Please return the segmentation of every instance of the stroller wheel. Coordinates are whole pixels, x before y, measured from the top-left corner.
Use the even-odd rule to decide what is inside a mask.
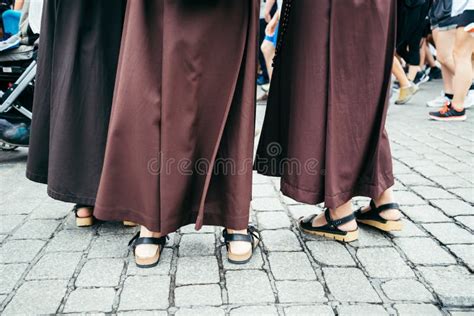
[[[13,151],[17,149],[19,147],[17,146],[16,146],[3,142],[0,141],[0,149],[3,151]]]

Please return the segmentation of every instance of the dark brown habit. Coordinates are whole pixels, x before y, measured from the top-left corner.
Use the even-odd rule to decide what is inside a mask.
[[[395,0],[288,0],[284,2],[283,18],[281,28],[281,45],[277,56],[266,116],[258,149],[255,167],[261,174],[281,176],[281,189],[284,194],[298,201],[311,204],[325,203],[327,207],[335,208],[350,200],[354,196],[379,197],[381,193],[394,184],[389,141],[384,127],[389,97],[389,84],[395,41]],[[287,9],[291,1],[291,9]]]
[[[125,7],[125,0],[47,0],[44,2],[37,74],[33,108],[33,115],[29,153],[26,176],[31,180],[48,184],[48,194],[58,200],[94,206],[102,167],[116,71]]]
[[[259,0],[149,0],[128,2],[121,53],[104,166],[95,211],[95,217],[108,220],[131,220],[163,234],[171,233],[184,225],[195,222],[198,229],[204,224],[225,226],[235,229],[245,229],[248,224],[251,193],[252,156],[254,125],[258,18]]]

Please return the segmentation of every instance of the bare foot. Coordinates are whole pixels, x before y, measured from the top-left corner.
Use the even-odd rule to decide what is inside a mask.
[[[249,242],[239,241],[234,241],[229,243],[229,252],[230,252],[236,255],[243,255],[248,253],[252,250],[253,244],[252,246]],[[228,233],[231,234],[240,234],[247,235],[248,233],[247,229],[243,230],[237,230],[227,229]]]
[[[141,244],[142,245],[137,245],[135,249],[135,255],[141,258],[150,258],[156,255],[159,245]],[[144,226],[139,226],[141,227],[140,232],[140,237],[153,237],[158,238],[162,235],[158,232],[153,232],[149,230]]]
[[[393,188],[390,188],[385,191],[382,194],[379,198],[374,200],[376,207],[378,207],[385,204],[394,203],[395,200],[393,192]],[[399,220],[401,217],[401,213],[399,210],[395,209],[391,209],[381,212],[380,215],[381,217],[386,220],[395,221]],[[369,211],[371,209],[370,206],[366,206],[366,207],[362,209],[362,213]]]
[[[77,208],[77,213],[76,213],[79,218],[86,218],[92,216],[93,212],[93,208],[91,207],[79,207],[81,208]]]
[[[352,208],[352,204],[350,201],[335,209],[329,209],[330,214],[332,220],[337,220],[350,215],[353,213]],[[358,227],[356,220],[353,220],[337,227],[337,228],[343,231],[349,232],[350,231],[355,231]],[[327,224],[324,213],[323,211],[322,213],[315,217],[312,223],[312,227],[319,227],[323,226]]]

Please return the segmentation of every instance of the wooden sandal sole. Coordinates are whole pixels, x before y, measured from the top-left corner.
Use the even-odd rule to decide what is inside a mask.
[[[123,225],[127,227],[134,227],[138,226],[138,224],[134,222],[130,221],[123,221]]]
[[[88,217],[76,217],[76,226],[79,227],[88,227],[93,225],[94,223],[94,217],[92,216]]]
[[[255,250],[259,243],[259,242],[256,238],[252,247],[253,247],[248,253],[244,254],[238,254],[240,255],[234,254],[228,251],[228,261],[233,264],[244,264],[248,263],[251,259],[253,255],[254,250]]]
[[[159,249],[156,255],[152,257],[142,258],[138,256],[135,256],[135,262],[138,268],[150,268],[154,267],[159,263],[161,255]]]
[[[349,231],[346,235],[334,234],[324,232],[307,230],[303,228],[301,228],[302,231],[308,234],[309,234],[339,241],[347,243],[352,242],[358,239],[359,234],[358,230],[350,232]]]
[[[357,222],[373,227],[386,232],[397,231],[401,231],[403,228],[403,224],[402,220],[394,221],[387,221],[386,223],[382,223],[378,221],[374,220],[357,220]]]

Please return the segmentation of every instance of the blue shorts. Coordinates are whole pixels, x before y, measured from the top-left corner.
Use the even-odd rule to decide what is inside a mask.
[[[279,26],[279,22],[275,30],[275,33],[271,36],[266,35],[265,38],[265,40],[271,42],[275,48],[277,45],[278,38]]]

